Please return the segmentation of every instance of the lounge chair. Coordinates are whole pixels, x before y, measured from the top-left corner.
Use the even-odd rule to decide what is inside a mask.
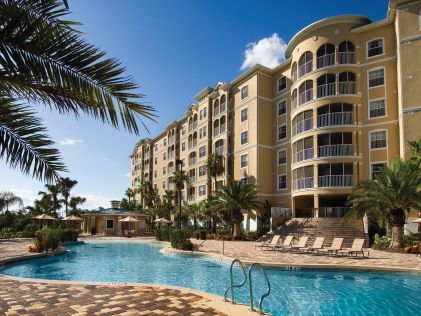
[[[361,254],[364,258],[365,256],[364,251],[363,249],[365,241],[364,239],[354,239],[353,243],[351,247],[352,248],[347,248],[337,251],[337,255],[342,255],[351,256],[355,255],[357,258],[358,254]],[[367,250],[367,258],[369,254],[369,253]]]
[[[326,238],[322,237],[316,237],[316,238],[312,246],[306,247],[301,247],[297,249],[297,252],[302,252],[304,253],[313,252],[319,249],[322,249],[323,247],[324,239]]]
[[[320,254],[324,255],[325,254],[337,254],[338,251],[342,249],[341,246],[342,248],[343,239],[345,238],[334,238],[334,239],[331,246],[326,248],[317,249],[314,253],[318,255]]]
[[[290,251],[293,252],[291,251],[297,250],[297,252],[300,248],[304,248],[306,245],[308,238],[308,236],[301,236],[297,244],[295,245],[291,245]]]
[[[283,242],[283,243],[276,245],[273,248],[273,250],[279,250],[290,249],[292,241],[293,241],[294,236],[290,235],[288,235]]]
[[[277,245],[279,243],[281,236],[279,235],[274,235],[271,241],[272,242],[264,242],[260,245],[255,246],[258,247],[260,247],[262,251],[263,249],[264,248],[269,249],[267,248],[272,247],[273,247]]]

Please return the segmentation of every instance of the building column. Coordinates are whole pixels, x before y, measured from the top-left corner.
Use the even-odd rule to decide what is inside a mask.
[[[291,206],[292,218],[296,217],[295,216],[295,198],[293,197],[291,197]]]
[[[352,134],[353,153],[354,156],[358,155],[358,144],[357,135],[357,131],[353,131]]]
[[[318,126],[318,120],[317,113],[317,109],[313,109],[313,128],[317,128]]]
[[[355,188],[358,184],[358,162],[354,162],[353,165],[353,185]]]
[[[316,164],[318,163],[314,164],[313,173],[313,187],[316,188],[318,187],[318,164]]]
[[[316,158],[318,157],[318,146],[317,135],[313,135],[313,153],[314,151],[313,155],[315,159]]]
[[[315,211],[314,212],[314,217],[317,218],[319,217],[319,196],[318,194],[314,194],[314,199],[313,206]]]

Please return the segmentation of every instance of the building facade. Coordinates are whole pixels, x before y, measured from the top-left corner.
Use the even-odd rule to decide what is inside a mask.
[[[225,172],[217,178],[217,185],[224,184],[232,178],[257,184],[261,201],[268,200],[272,206],[292,209],[294,217],[307,217],[342,216],[346,210],[345,203],[347,197],[362,179],[373,178],[386,165],[397,159],[409,157],[407,142],[421,137],[421,91],[421,1],[391,0],[385,20],[373,22],[364,17],[347,15],[329,18],[313,23],[300,31],[290,40],[285,55],[285,61],[274,69],[256,65],[231,82],[217,84],[213,87],[207,87],[194,96],[195,101],[181,119],[170,124],[155,138],[138,142],[131,156],[131,188],[136,189],[142,181],[151,181],[159,196],[163,197],[166,189],[174,189],[171,183],[171,174],[181,166],[175,163],[181,159],[189,180],[182,197],[185,203],[198,202],[206,198],[216,183],[206,175],[205,162],[210,153],[222,154],[225,162]]]

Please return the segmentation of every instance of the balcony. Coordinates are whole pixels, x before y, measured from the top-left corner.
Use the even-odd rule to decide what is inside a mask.
[[[296,163],[305,160],[310,159],[314,157],[314,152],[313,148],[310,148],[302,150],[294,154],[294,163]]]
[[[344,217],[345,215],[350,209],[349,207],[320,207],[319,210],[319,217]]]
[[[335,82],[326,84],[318,85],[317,88],[317,96],[318,98],[330,96],[336,94],[336,86]]]
[[[220,111],[219,112],[219,107],[214,107],[213,112],[213,116],[215,117],[219,115]]]
[[[353,155],[353,145],[351,144],[334,144],[336,145],[331,145],[319,146],[318,149],[318,157],[325,157],[344,156],[349,156]]]
[[[218,136],[220,132],[220,131],[219,127],[215,127],[214,129],[213,136]]]
[[[312,71],[312,61],[309,61],[299,67],[298,69],[299,77],[301,77],[308,73]]]
[[[294,136],[308,130],[311,130],[313,127],[313,118],[308,118],[304,120],[299,122],[294,125],[293,124],[293,129],[292,131]]]
[[[294,190],[298,190],[302,189],[311,188],[314,186],[314,182],[313,177],[307,177],[305,178],[297,179],[294,184]]]
[[[188,197],[188,202],[194,202],[195,200],[195,194],[190,194]]]
[[[225,112],[226,108],[226,103],[224,102],[225,103],[221,103],[220,106],[220,113],[221,113]]]
[[[189,142],[189,149],[190,149],[196,146],[197,144],[197,139],[193,139],[195,140]]]
[[[355,52],[339,52],[339,64],[354,64],[356,63]]]
[[[335,113],[330,113],[319,115],[318,116],[318,127],[333,126],[344,125],[348,125],[353,124],[353,112],[333,112]]]
[[[216,147],[215,149],[215,153],[218,155],[223,155],[224,153],[224,147],[222,146],[220,147]]]
[[[340,82],[339,85],[339,94],[356,94],[356,82],[352,81],[346,81],[344,82]]]
[[[301,105],[312,100],[313,98],[313,91],[314,90],[310,89],[299,94],[299,105]]]
[[[291,76],[292,82],[295,82],[297,79],[297,71],[295,70],[296,71],[292,72]]]
[[[335,64],[335,54],[333,53],[331,54],[329,54],[317,57],[317,69],[327,67]]]
[[[225,132],[226,130],[226,124],[221,124],[220,127],[220,132],[221,134]]]
[[[293,99],[292,100],[292,107],[293,109],[297,108],[297,98]]]
[[[196,158],[190,158],[189,161],[189,166],[195,165],[196,163]]]
[[[189,184],[194,184],[196,181],[196,177],[194,176],[190,176],[188,180]]]
[[[324,176],[319,176],[318,179],[318,187],[348,187],[353,186],[353,176],[351,175],[328,175]]]

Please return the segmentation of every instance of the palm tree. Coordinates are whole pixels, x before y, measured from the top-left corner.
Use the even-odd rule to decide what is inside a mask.
[[[210,155],[209,155],[207,159],[206,166],[207,174],[212,177],[214,177],[215,187],[214,186],[214,191],[216,191],[217,183],[217,176],[221,175],[224,171],[225,170],[224,165],[224,157],[220,155],[215,153]]]
[[[139,134],[138,119],[142,117],[152,119],[155,115],[153,107],[139,103],[142,94],[134,92],[138,87],[130,76],[125,75],[125,69],[117,59],[107,57],[105,52],[85,41],[81,32],[75,28],[80,23],[69,21],[67,16],[70,12],[66,0],[49,0],[41,1],[25,0],[7,1],[1,0],[0,5],[0,45],[2,49],[0,63],[0,155],[11,168],[18,168],[24,173],[38,179],[50,182],[59,179],[59,173],[66,170],[58,150],[52,147],[53,142],[32,107],[44,103],[48,108],[57,110],[61,114],[78,116],[85,114],[117,128],[121,125],[130,132]]]
[[[417,157],[421,158],[421,138],[415,141],[410,141],[408,142],[410,146],[411,152],[413,157]]]
[[[213,209],[226,214],[229,216],[230,222],[233,228],[233,237],[238,238],[240,235],[240,225],[244,218],[243,215],[243,211],[250,211],[255,210],[259,216],[261,211],[262,205],[258,200],[258,188],[253,184],[243,184],[239,181],[233,180],[223,187],[218,189],[215,193],[216,200],[212,206]]]
[[[401,247],[403,238],[403,228],[408,211],[412,208],[421,209],[421,170],[418,163],[412,160],[398,160],[393,162],[390,167],[386,167],[376,176],[375,180],[365,180],[361,181],[357,190],[350,195],[348,203],[352,208],[346,215],[346,219],[357,218],[361,218],[366,214],[370,217],[378,221],[380,225],[387,223],[391,225],[392,229],[392,238],[390,247]]]
[[[179,226],[181,229],[181,198],[182,200],[181,194],[182,190],[184,187],[184,182],[187,182],[187,178],[188,179],[186,174],[185,171],[181,170],[176,170],[173,174],[171,178],[171,182],[174,184],[178,194],[178,201],[180,208],[179,213],[180,211],[179,218]]]
[[[200,203],[191,203],[193,204],[188,204],[184,205],[183,209],[186,216],[186,218],[190,218],[193,219],[193,224],[195,231],[197,227],[197,221],[200,215],[200,212],[202,208],[202,204]]]
[[[46,184],[45,186],[48,192],[40,191],[39,190],[38,195],[41,195],[41,200],[44,205],[47,209],[46,210],[48,213],[53,214],[57,216],[57,212],[59,211],[62,206],[63,199],[59,199],[60,191],[60,185]]]
[[[128,198],[129,205],[131,202],[131,201],[132,196],[134,200],[135,194],[134,190],[130,189],[132,188],[127,188],[125,192],[125,194]]]
[[[68,206],[69,202],[70,192],[74,186],[78,183],[76,180],[71,180],[71,179],[67,177],[65,178],[61,178],[59,183],[58,183],[60,190],[60,192],[64,199],[65,209],[65,213],[67,217],[68,215]]]
[[[175,195],[173,190],[165,190],[165,193],[163,197],[163,202],[169,204],[171,204],[172,206],[174,199]]]
[[[0,192],[0,210],[3,214],[4,209],[7,211],[9,211],[9,205],[19,204],[19,206],[22,206],[23,204],[23,200],[19,197],[12,193],[13,192],[3,191],[5,192]]]
[[[70,209],[70,215],[74,215],[79,216],[82,210],[77,206],[84,204],[86,201],[86,197],[72,196],[69,202]]]
[[[208,195],[208,196],[204,201],[202,211],[202,217],[207,220],[209,224],[209,228],[212,228],[212,232],[216,234],[216,229],[218,221],[218,209],[214,206],[217,199],[214,193],[213,193]]]

